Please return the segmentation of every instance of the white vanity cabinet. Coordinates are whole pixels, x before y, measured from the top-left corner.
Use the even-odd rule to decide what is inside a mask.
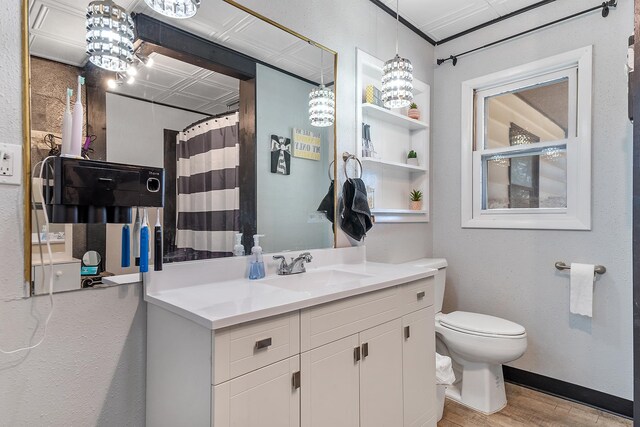
[[[301,374],[302,386],[301,427],[344,426],[380,427],[397,426],[435,426],[435,342],[433,300],[433,277],[407,284],[307,309],[301,311]]]
[[[435,342],[433,308],[433,276],[422,279],[274,316],[215,330],[211,330],[152,304],[148,308],[147,426],[281,427],[346,427],[435,426]]]

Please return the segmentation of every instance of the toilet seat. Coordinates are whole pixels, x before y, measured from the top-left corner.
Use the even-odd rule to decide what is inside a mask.
[[[515,339],[519,339],[526,335],[525,328],[518,324],[501,318],[482,314],[460,311],[456,311],[448,314],[441,314],[436,319],[442,327],[459,332],[471,335],[496,338]]]

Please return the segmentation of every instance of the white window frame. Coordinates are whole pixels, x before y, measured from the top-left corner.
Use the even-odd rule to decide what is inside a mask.
[[[591,230],[591,155],[592,89],[592,45],[582,48],[463,82],[462,87],[461,148],[461,227],[466,228],[556,229],[565,230]],[[537,83],[559,79],[563,77],[569,78],[569,100],[577,98],[577,102],[570,102],[568,138],[564,140],[539,143],[495,149],[484,149],[484,101],[487,97],[527,87]],[[498,209],[483,209],[483,182],[482,157],[498,153],[512,153],[566,144],[567,166],[567,208]],[[475,108],[477,103],[483,108]],[[473,137],[478,131],[477,140]],[[474,150],[475,143],[479,149]],[[483,126],[476,129],[477,124]]]

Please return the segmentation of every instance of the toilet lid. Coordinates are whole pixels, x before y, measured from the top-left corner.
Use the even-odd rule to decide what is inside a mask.
[[[442,325],[446,327],[464,332],[505,336],[517,336],[525,333],[525,328],[519,324],[500,318],[483,314],[460,311],[456,311],[442,316],[439,320]]]

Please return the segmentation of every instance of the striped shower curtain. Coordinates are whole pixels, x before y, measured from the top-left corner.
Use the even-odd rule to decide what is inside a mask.
[[[179,251],[184,252],[186,259],[202,259],[229,256],[233,255],[234,235],[240,228],[239,199],[239,179],[238,175],[239,161],[239,129],[238,112],[225,117],[208,119],[190,126],[177,136],[177,204],[176,245]]]

